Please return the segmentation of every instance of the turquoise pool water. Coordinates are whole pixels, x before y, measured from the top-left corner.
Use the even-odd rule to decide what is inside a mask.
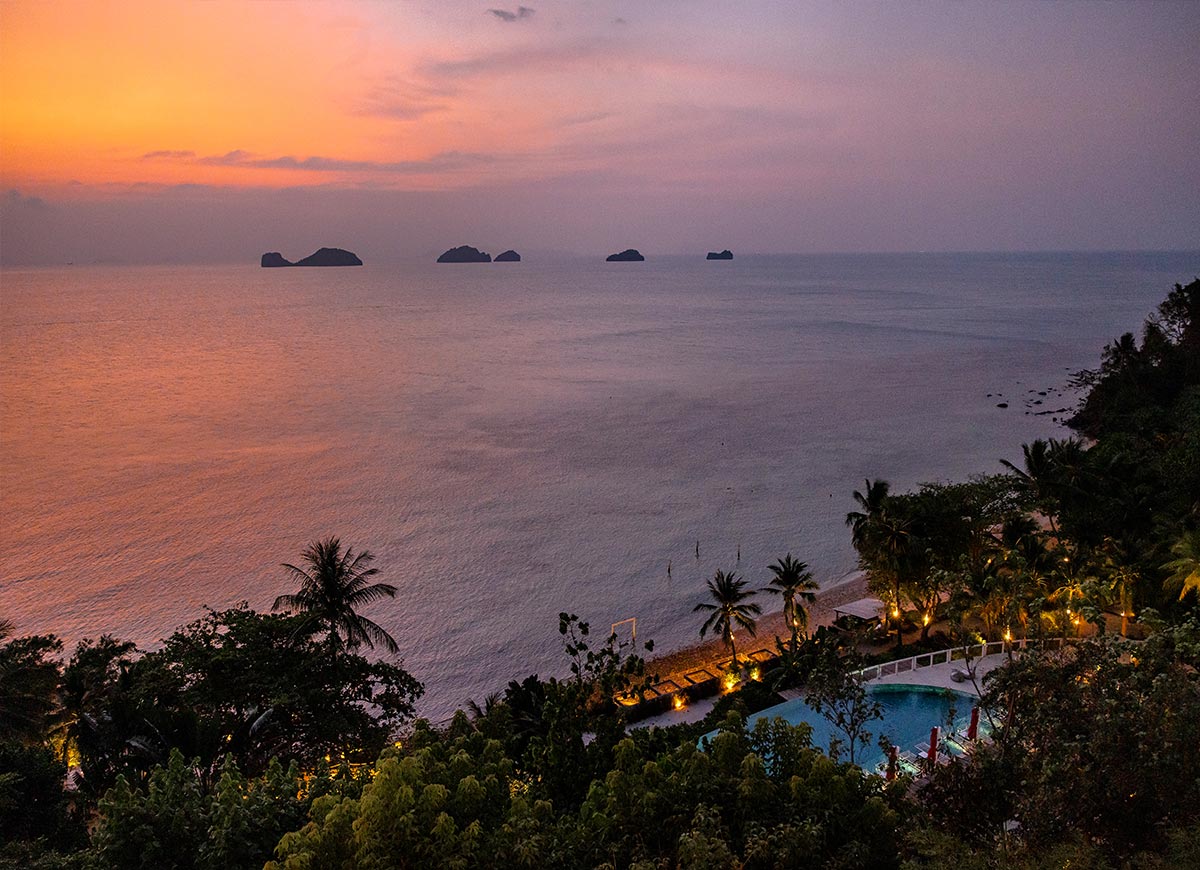
[[[883,707],[883,718],[867,725],[872,735],[866,746],[858,745],[856,761],[865,769],[873,770],[885,759],[878,746],[879,736],[884,734],[903,751],[913,751],[916,744],[928,741],[931,728],[936,725],[945,728],[952,710],[956,729],[966,729],[971,711],[977,700],[973,695],[941,688],[909,685],[873,685],[867,687],[868,694]],[[758,719],[780,717],[793,724],[804,722],[812,727],[812,743],[817,748],[828,752],[830,739],[838,733],[825,718],[801,699],[795,699],[761,711],[748,717],[747,725],[750,729]]]

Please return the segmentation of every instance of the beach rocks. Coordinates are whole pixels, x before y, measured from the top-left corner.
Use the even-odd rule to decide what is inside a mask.
[[[708,260],[733,260],[733,255],[731,251],[727,249],[720,252],[708,252],[706,258]]]
[[[438,257],[437,263],[488,263],[493,261],[490,255],[471,246],[463,245],[448,250]]]
[[[606,258],[606,262],[637,262],[644,261],[645,257],[636,249],[626,249],[624,251],[610,255]]]
[[[358,266],[363,265],[362,260],[355,254],[344,249],[323,247],[312,254],[294,263],[287,260],[277,252],[264,253],[261,258],[261,266],[266,268],[273,267],[325,267]]]
[[[521,256],[514,250],[507,250],[496,256],[493,261],[496,262],[521,262]]]

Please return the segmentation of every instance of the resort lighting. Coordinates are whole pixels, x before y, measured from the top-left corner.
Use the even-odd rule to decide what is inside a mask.
[[[1003,638],[1005,642],[1012,642],[1012,634],[1010,630],[1006,629],[1005,634],[1004,632]]]
[[[677,711],[685,709],[686,703],[684,697],[680,694],[674,694],[672,702],[673,709]]]
[[[725,692],[732,691],[738,681],[736,674],[729,673],[724,676],[723,681],[723,688]]]
[[[753,667],[749,672],[749,678],[752,680],[757,681],[761,679],[761,673],[759,667]]]

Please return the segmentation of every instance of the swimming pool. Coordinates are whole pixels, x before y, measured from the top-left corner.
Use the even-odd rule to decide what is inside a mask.
[[[936,687],[913,685],[884,684],[867,686],[868,695],[883,707],[883,717],[868,724],[871,737],[866,746],[859,745],[856,750],[856,760],[865,770],[875,770],[885,759],[878,746],[879,736],[884,733],[902,751],[912,751],[916,744],[928,741],[931,728],[936,725],[944,730],[952,709],[955,729],[966,729],[972,708],[979,701],[973,695]],[[828,751],[831,736],[841,736],[825,718],[801,699],[794,699],[748,716],[747,727],[752,728],[758,719],[779,717],[792,724],[804,722],[812,726],[812,745],[823,751]]]

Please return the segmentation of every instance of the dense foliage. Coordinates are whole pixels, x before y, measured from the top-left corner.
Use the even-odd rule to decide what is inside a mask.
[[[276,868],[439,867],[589,867],[783,868],[811,862],[820,866],[877,867],[894,865],[902,792],[890,791],[852,765],[833,762],[809,746],[807,727],[761,721],[748,733],[736,715],[704,752],[691,741],[664,752],[651,752],[628,736],[617,745],[607,774],[593,781],[581,806],[566,811],[545,799],[537,781],[521,777],[499,741],[463,728],[463,721],[444,735],[420,728],[404,752],[386,754],[360,800],[323,801],[313,808],[313,822],[281,842]]]
[[[1182,835],[1200,833],[1200,620],[1192,619],[1136,645],[1104,637],[1050,654],[1024,656],[995,674],[984,696],[984,704],[1004,717],[992,743],[978,749],[969,763],[957,763],[940,770],[917,795],[931,827],[941,834],[940,847],[953,843],[955,853],[1015,857],[1023,853],[1050,854],[1062,843],[1072,843],[1095,862],[1119,862],[1141,852],[1161,852]],[[979,866],[1008,866],[1000,859]]]

